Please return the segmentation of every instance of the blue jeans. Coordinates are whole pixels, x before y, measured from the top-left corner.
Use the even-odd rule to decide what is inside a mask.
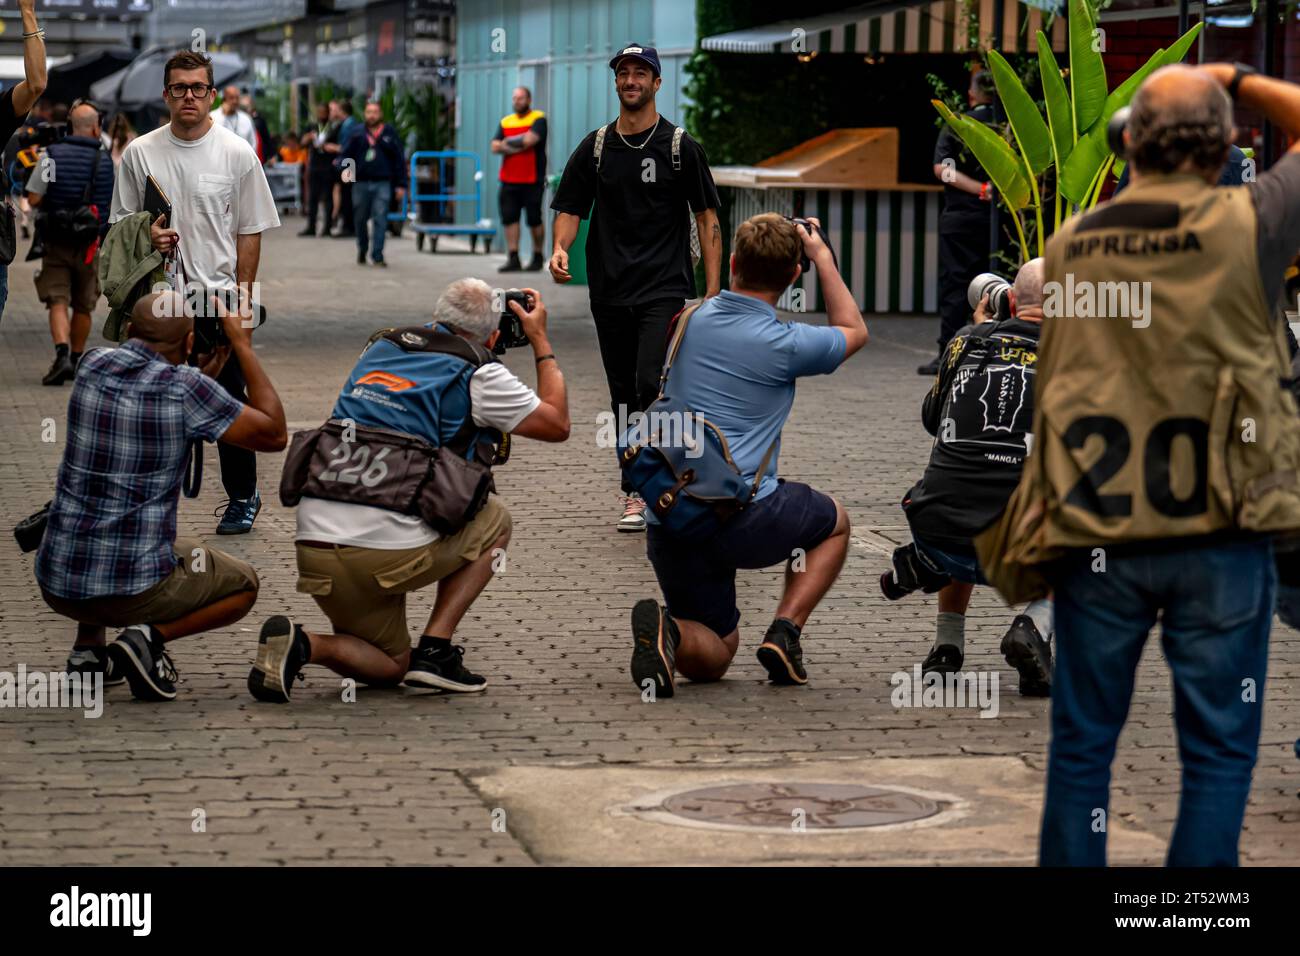
[[[388,208],[392,192],[391,183],[387,181],[359,181],[352,184],[352,193],[356,239],[359,252],[363,255],[370,249],[372,261],[383,261],[383,251],[386,233]]]
[[[1040,847],[1040,865],[1105,866],[1110,766],[1132,697],[1139,656],[1158,615],[1162,624],[1162,647],[1174,680],[1174,712],[1182,769],[1180,806],[1166,861],[1169,866],[1236,866],[1238,842],[1259,742],[1268,644],[1276,591],[1276,571],[1268,539],[1190,545],[1186,549],[1106,554],[1105,571],[1094,571],[1093,549],[1072,550],[1049,574],[1055,591],[1056,658],[1052,694],[1052,735]]]

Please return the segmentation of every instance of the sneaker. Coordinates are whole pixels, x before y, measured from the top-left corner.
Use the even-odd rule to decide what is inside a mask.
[[[509,253],[506,261],[498,270],[499,273],[506,273],[522,271],[522,266],[517,253]]]
[[[317,235],[315,228],[308,226],[297,233],[297,236],[302,237],[313,237]]]
[[[75,376],[75,367],[67,354],[61,354],[56,356],[49,370],[42,379],[42,386],[58,386],[72,380]]]
[[[226,535],[245,534],[250,532],[261,507],[260,493],[255,491],[254,495],[247,499],[229,499],[216,531],[220,535]]]
[[[122,685],[126,680],[124,674],[114,666],[106,648],[98,647],[74,647],[67,660],[66,673],[71,674],[93,675],[95,673],[103,673],[103,687]]]
[[[616,526],[618,532],[645,532],[647,524],[644,513],[646,506],[644,500],[638,495],[634,493],[622,498],[624,508],[623,513]]]
[[[357,256],[357,264],[364,266],[366,263],[366,259],[367,259],[365,251],[358,251]]]
[[[917,374],[919,375],[932,377],[938,374],[940,369],[940,359],[937,357],[928,363],[917,368]]]
[[[430,648],[412,651],[409,669],[402,681],[403,686],[417,690],[442,690],[458,692],[480,692],[488,686],[486,679],[470,672],[463,665],[464,647],[454,644],[449,651]]]
[[[655,698],[672,698],[675,689],[674,676],[676,650],[680,642],[680,635],[677,626],[665,609],[653,600],[644,598],[635,605],[630,616],[634,643],[630,669],[633,681],[639,690],[645,691],[647,681],[653,681]]]
[[[962,650],[951,644],[939,644],[932,648],[922,664],[922,674],[934,672],[941,674],[956,673],[960,671],[964,662],[964,654]]]
[[[387,264],[385,260],[381,258],[373,260],[373,266],[380,268],[387,268]]]
[[[1032,619],[1025,615],[1016,615],[1001,644],[1001,652],[1006,660],[1019,673],[1019,692],[1021,696],[1049,697],[1051,689],[1052,656],[1050,645],[1042,637]]]
[[[544,265],[544,259],[540,253],[534,253],[534,254],[529,264],[524,271],[536,272],[541,271]]]
[[[256,661],[248,676],[248,688],[253,697],[264,702],[289,703],[294,680],[304,680],[301,670],[309,657],[309,645],[304,634],[288,617],[276,615],[268,619],[261,628]]]
[[[773,683],[781,685],[801,685],[807,683],[807,675],[802,662],[802,650],[799,636],[793,633],[791,624],[780,620],[775,620],[768,629],[763,642],[757,650],[756,655],[759,661],[767,671],[770,679]]]
[[[107,648],[107,652],[117,671],[124,674],[134,697],[140,700],[153,701],[170,701],[175,699],[177,672],[161,640],[151,639],[149,630],[142,626],[132,626],[123,630]]]

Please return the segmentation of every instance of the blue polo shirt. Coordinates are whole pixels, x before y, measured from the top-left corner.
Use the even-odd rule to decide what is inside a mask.
[[[718,427],[726,438],[734,461],[747,482],[752,482],[767,447],[779,436],[793,404],[796,378],[832,372],[843,362],[848,342],[843,332],[833,327],[808,325],[779,319],[773,307],[757,299],[725,290],[702,305],[691,316],[679,354],[671,370],[667,392]],[[756,501],[777,489],[779,442],[761,482]]]

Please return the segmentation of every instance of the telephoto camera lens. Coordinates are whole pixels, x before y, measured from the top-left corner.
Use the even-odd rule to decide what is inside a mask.
[[[977,308],[982,297],[987,293],[989,300],[985,312],[988,319],[995,321],[1001,321],[1010,317],[1010,296],[1011,286],[1005,278],[993,273],[983,273],[976,276],[968,286],[968,304],[973,312]]]

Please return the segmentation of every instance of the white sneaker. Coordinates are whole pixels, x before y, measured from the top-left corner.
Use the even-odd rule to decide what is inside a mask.
[[[615,527],[620,532],[644,532],[647,525],[644,513],[646,505],[643,499],[638,495],[634,493],[623,497],[624,509],[622,516]]]

